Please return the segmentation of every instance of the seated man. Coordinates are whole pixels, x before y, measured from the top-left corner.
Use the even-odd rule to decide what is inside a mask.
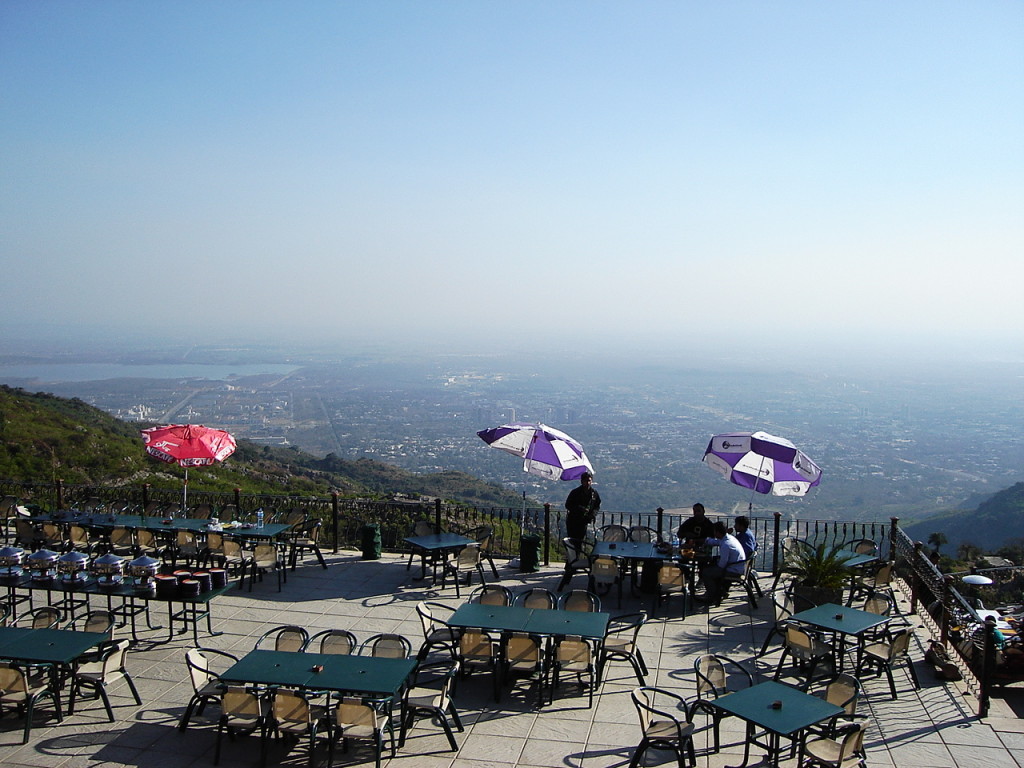
[[[694,597],[696,601],[718,605],[725,593],[726,576],[742,576],[746,559],[742,545],[733,535],[728,533],[724,522],[718,521],[712,525],[712,536],[706,540],[705,544],[719,547],[719,554],[716,563],[705,567],[701,573],[706,590],[704,595]]]
[[[758,547],[756,539],[752,532],[749,529],[749,519],[746,515],[741,515],[736,517],[734,525],[735,532],[735,536],[743,548],[746,560],[752,558]]]
[[[686,519],[680,526],[677,532],[681,545],[685,547],[692,547],[704,541],[711,533],[711,523],[705,516],[705,509],[702,503],[693,504],[693,517]]]

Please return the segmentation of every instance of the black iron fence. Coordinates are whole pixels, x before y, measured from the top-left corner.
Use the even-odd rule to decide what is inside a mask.
[[[324,544],[334,550],[360,546],[363,528],[371,524],[379,526],[383,550],[406,551],[404,540],[416,520],[427,519],[448,530],[465,530],[486,524],[493,529],[492,551],[495,556],[516,557],[524,533],[541,537],[543,563],[548,564],[562,560],[561,538],[565,535],[564,511],[549,505],[526,505],[511,508],[479,507],[432,500],[376,500],[344,498],[336,494],[320,497],[242,493],[238,489],[230,492],[193,491],[187,496],[191,509],[217,513],[230,505],[234,519],[254,520],[257,510],[263,510],[268,521],[300,509],[306,516],[324,520]],[[182,504],[182,491],[174,488],[154,488],[149,485],[98,486],[0,481],[0,495],[17,498],[22,505],[34,505],[46,510],[94,508],[123,509],[149,509]],[[775,572],[781,564],[778,559],[779,543],[784,536],[841,542],[859,538],[874,538],[882,551],[889,536],[889,524],[831,521],[782,519],[778,513],[770,517],[750,517],[750,529],[758,542],[757,569]],[[602,512],[593,528],[611,524],[649,527],[668,540],[687,516],[658,509],[648,513]],[[721,519],[731,525],[733,519],[709,515],[709,520]]]

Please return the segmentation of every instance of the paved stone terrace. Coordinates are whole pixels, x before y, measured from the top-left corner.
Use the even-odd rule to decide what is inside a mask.
[[[456,699],[467,732],[458,734],[459,752],[451,753],[440,727],[420,720],[396,758],[384,760],[391,768],[605,768],[628,765],[640,728],[628,693],[637,683],[628,664],[612,663],[592,709],[574,685],[563,685],[553,704],[536,711],[524,685],[494,705],[489,680],[480,675],[460,681]],[[29,745],[20,746],[21,720],[9,712],[0,720],[0,766],[17,767],[131,766],[156,768],[212,765],[216,710],[209,709],[182,735],[175,726],[192,693],[183,656],[192,643],[190,633],[165,646],[149,647],[146,642],[129,655],[128,666],[145,703],[137,708],[123,682],[111,689],[116,722],[109,724],[99,701],[86,701],[60,725],[48,714],[38,714]],[[268,627],[295,622],[313,631],[335,627],[352,629],[361,639],[382,631],[403,633],[418,647],[422,634],[414,606],[423,599],[458,605],[453,586],[435,590],[413,579],[403,557],[388,555],[378,561],[361,561],[357,552],[328,556],[328,571],[309,560],[292,574],[280,594],[272,576],[250,592],[232,592],[214,603],[215,627],[225,634],[203,641],[210,647],[244,654]],[[1024,768],[1024,727],[1006,701],[994,700],[992,715],[983,722],[974,718],[975,700],[955,684],[936,682],[921,660],[920,645],[914,651],[923,688],[915,692],[904,670],[897,670],[898,701],[890,701],[885,677],[867,680],[860,711],[871,718],[867,745],[869,766],[911,768]],[[766,598],[754,612],[738,597],[680,619],[678,596],[642,631],[642,649],[651,671],[647,683],[694,697],[692,662],[696,654],[712,651],[743,661],[762,678],[772,675],[780,651],[754,659],[767,631],[772,609]],[[743,726],[732,718],[723,722],[723,750],[715,755],[700,754],[710,735],[702,730],[697,736],[698,766],[712,768],[740,763],[743,750]],[[536,585],[555,588],[561,573],[555,567],[524,575],[500,563],[501,583],[515,590]],[[258,738],[247,737],[225,745],[221,766],[258,765]],[[268,764],[306,765],[306,749],[281,742],[270,745]],[[348,754],[335,751],[335,766],[373,765],[370,749],[356,745]],[[627,597],[620,610],[611,596],[604,606],[614,615],[642,609],[641,601]],[[675,765],[674,754],[650,751],[644,765]],[[315,753],[316,765],[326,765],[327,749],[322,744]],[[751,765],[764,764],[763,752],[752,749]],[[573,586],[584,587],[585,576],[576,576]]]

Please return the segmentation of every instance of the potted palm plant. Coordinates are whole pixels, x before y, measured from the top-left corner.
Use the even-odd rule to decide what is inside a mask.
[[[815,605],[842,602],[842,592],[851,577],[851,570],[847,563],[853,553],[845,549],[842,543],[829,546],[826,541],[816,545],[804,544],[788,550],[782,570],[795,578],[793,593],[808,600]]]

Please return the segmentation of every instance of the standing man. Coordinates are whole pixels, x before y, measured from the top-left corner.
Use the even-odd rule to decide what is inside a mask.
[[[725,580],[727,575],[740,576],[744,571],[746,558],[742,545],[734,536],[728,533],[725,523],[717,520],[712,527],[712,537],[705,540],[706,545],[719,546],[719,554],[717,562],[704,568],[701,573],[706,588],[705,595],[694,597],[696,601],[716,605],[720,603],[725,591]]]
[[[569,539],[583,540],[586,536],[587,530],[600,508],[601,502],[599,494],[592,486],[593,476],[588,472],[584,472],[580,477],[580,484],[570,492],[566,500],[565,505],[567,511],[566,522],[566,531]]]

